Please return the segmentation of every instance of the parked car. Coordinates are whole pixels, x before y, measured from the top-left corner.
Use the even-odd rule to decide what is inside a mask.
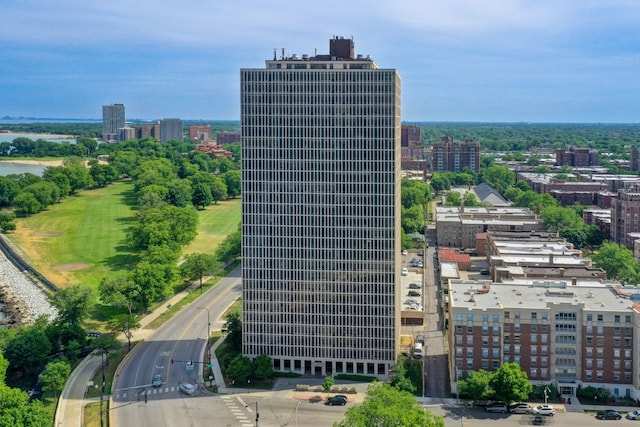
[[[626,418],[632,420],[640,420],[640,412],[639,410],[636,410],[629,412],[626,414]]]
[[[555,410],[552,405],[544,404],[538,406],[534,408],[532,412],[537,415],[542,415],[551,416],[555,415]]]
[[[415,297],[420,297],[421,295],[422,294],[418,291],[414,290],[410,290],[408,293],[408,296]]]
[[[408,285],[409,289],[421,289],[421,285],[420,285],[416,283],[412,283]]]
[[[183,393],[188,395],[192,395],[195,391],[195,389],[196,389],[194,385],[190,383],[183,383],[179,385],[179,390]]]
[[[421,261],[420,260],[417,264],[418,269],[419,268],[423,268],[424,267],[424,263]]]
[[[606,411],[601,411],[596,414],[596,418],[602,420],[620,420],[623,416],[618,412],[614,410],[604,410]]]
[[[161,375],[157,374],[155,375],[154,376],[152,382],[153,387],[160,387],[162,384],[162,380]]]
[[[329,397],[326,403],[327,405],[331,406],[335,405],[339,405],[343,406],[347,404],[348,400],[346,396],[344,395],[334,395],[336,396]]]
[[[488,275],[489,274],[489,270],[487,269],[482,269],[480,272],[480,274],[484,275]]]
[[[402,253],[403,257],[404,256],[408,255],[408,251],[407,250],[403,250]]]
[[[531,413],[532,409],[530,405],[525,403],[521,403],[513,405],[510,408],[510,413],[515,414],[526,414]]]
[[[418,260],[414,259],[411,262],[411,266],[415,268],[416,267],[418,267]]]
[[[424,347],[425,342],[425,338],[424,335],[421,334],[416,336],[416,342],[422,344]]]
[[[495,403],[485,408],[487,412],[502,413],[507,413],[508,409],[507,410],[507,405],[504,403]]]
[[[421,257],[424,256],[424,251],[420,250],[421,251],[418,251],[417,255]]]
[[[402,267],[402,272],[400,273],[404,276],[407,276],[408,274],[408,268],[404,267],[403,269]]]

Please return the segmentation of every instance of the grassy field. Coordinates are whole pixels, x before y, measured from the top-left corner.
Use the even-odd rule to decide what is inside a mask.
[[[126,245],[126,231],[135,218],[135,201],[131,181],[120,181],[105,188],[81,192],[78,196],[70,197],[42,212],[27,218],[18,218],[16,231],[7,235],[25,259],[46,277],[59,287],[64,287],[81,284],[97,287],[101,279],[110,273],[129,267],[137,262],[137,255]],[[198,237],[184,250],[184,254],[199,252],[211,254],[228,233],[237,229],[240,219],[240,199],[235,199],[214,204],[199,212]]]

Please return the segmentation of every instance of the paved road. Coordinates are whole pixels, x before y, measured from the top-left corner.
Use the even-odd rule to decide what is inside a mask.
[[[220,317],[241,293],[239,268],[230,275],[211,288],[196,301],[183,309],[135,348],[120,366],[112,388],[110,418],[110,425],[115,427],[133,425],[137,427],[152,426],[199,425],[197,419],[208,420],[212,409],[205,401],[209,399],[213,396],[203,389],[203,368],[202,363],[208,330],[219,330],[224,322]],[[190,383],[197,385],[198,389],[193,396],[187,397],[179,391],[179,384]],[[162,383],[161,387],[153,387],[151,383],[155,374],[162,376]],[[195,361],[193,370],[187,370],[187,361]],[[184,424],[178,420],[194,420]],[[219,405],[218,411],[225,406]]]
[[[425,304],[426,315],[425,326],[426,357],[424,357],[425,373],[425,382],[424,397],[450,398],[450,388],[447,349],[443,329],[444,321],[439,289],[439,275],[434,266],[434,257],[436,252],[435,243],[435,230],[428,230],[426,236],[428,247],[425,253],[425,294],[429,296]]]

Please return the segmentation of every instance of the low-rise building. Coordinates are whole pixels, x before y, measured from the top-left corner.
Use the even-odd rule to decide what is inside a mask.
[[[534,384],[552,384],[558,387],[561,394],[574,395],[579,387],[591,386],[607,389],[613,396],[640,399],[638,370],[640,362],[640,355],[637,337],[640,331],[640,289],[622,286],[606,281],[573,284],[565,280],[547,281],[524,279],[506,284],[495,284],[488,281],[449,280],[449,336],[450,372],[452,391],[456,393],[458,380],[479,369],[494,371],[505,363],[512,362],[518,363]]]

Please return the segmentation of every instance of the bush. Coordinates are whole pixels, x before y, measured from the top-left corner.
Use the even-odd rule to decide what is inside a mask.
[[[352,374],[336,374],[335,379],[351,381],[367,382],[371,382],[378,381],[376,377],[362,375]]]
[[[295,390],[298,391],[308,391],[309,389],[309,385],[303,384],[297,384]]]

